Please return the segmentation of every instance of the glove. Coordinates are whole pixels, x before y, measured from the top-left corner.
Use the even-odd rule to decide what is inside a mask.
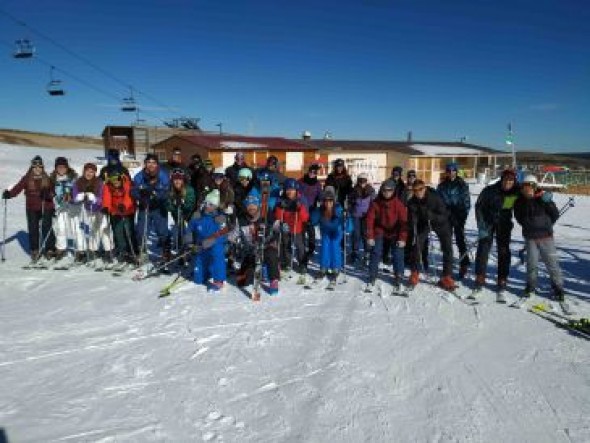
[[[119,203],[117,206],[117,209],[118,213],[123,214],[125,211],[125,205],[123,203]]]
[[[290,230],[288,223],[284,222],[281,226],[281,229],[283,233],[287,234],[291,231]]]
[[[478,239],[483,239],[488,238],[490,234],[489,230],[488,230],[484,228],[479,228],[478,231]]]
[[[202,245],[203,249],[208,249],[212,247],[215,243],[216,239],[214,238],[206,238],[206,239],[202,241]]]
[[[396,246],[399,248],[405,248],[406,244],[406,243],[407,242],[399,240],[401,241],[397,241]]]
[[[75,198],[75,202],[80,203],[84,201],[84,199],[85,195],[82,193],[78,193]]]
[[[2,198],[6,200],[11,198],[10,192],[8,190],[4,190],[3,195],[2,193]]]
[[[541,200],[546,203],[550,203],[552,200],[552,193],[547,191],[543,192],[543,193],[541,197]]]
[[[96,197],[94,193],[88,192],[84,195],[86,195],[86,199],[91,203],[96,203]]]
[[[224,212],[227,215],[232,215],[233,213],[233,205],[232,207],[231,205],[227,207]]]
[[[367,239],[367,246],[371,248],[373,248],[375,245],[375,240],[373,239]]]

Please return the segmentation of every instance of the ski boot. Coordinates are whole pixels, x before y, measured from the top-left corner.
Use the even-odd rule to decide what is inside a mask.
[[[270,284],[267,291],[270,296],[274,296],[278,295],[279,289],[279,280],[277,279],[273,279],[270,283]]]
[[[452,292],[456,289],[456,285],[454,279],[449,275],[445,276],[442,276],[439,281],[438,284],[439,287],[446,291]]]
[[[217,294],[221,292],[224,288],[224,282],[222,281],[218,281],[214,280],[209,284],[208,288],[208,292]]]
[[[498,279],[496,298],[496,302],[499,303],[504,304],[507,302],[506,297],[506,279]]]
[[[419,282],[419,274],[417,270],[412,270],[411,273],[409,280],[409,284],[413,289]]]

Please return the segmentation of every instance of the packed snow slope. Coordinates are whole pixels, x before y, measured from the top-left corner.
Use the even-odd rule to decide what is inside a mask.
[[[6,261],[0,265],[0,424],[10,442],[180,442],[207,441],[274,442],[300,441],[319,442],[590,442],[590,343],[526,311],[496,304],[493,289],[495,266],[492,259],[487,288],[478,307],[445,300],[439,291],[423,281],[409,298],[368,295],[362,292],[362,270],[351,268],[349,280],[330,294],[318,287],[307,292],[293,282],[281,282],[281,295],[254,303],[232,284],[220,295],[210,295],[204,288],[186,284],[168,298],[158,299],[159,289],[172,277],[159,277],[135,283],[130,274],[118,277],[84,268],[67,271],[28,271],[20,269],[27,261],[24,197],[8,201]],[[590,250],[590,202],[585,198],[576,198],[576,205],[557,223],[556,237],[570,300],[580,316],[590,316],[588,289]],[[58,151],[0,145],[0,187],[15,184],[34,154],[40,154],[51,167]],[[524,286],[524,269],[514,256],[510,287],[512,301]],[[66,152],[77,168],[100,153],[83,150]],[[550,293],[546,275],[542,276],[540,301]],[[473,210],[467,225],[471,241],[476,234]],[[513,253],[522,246],[519,227],[515,227]],[[558,207],[568,199],[566,195],[556,195]]]

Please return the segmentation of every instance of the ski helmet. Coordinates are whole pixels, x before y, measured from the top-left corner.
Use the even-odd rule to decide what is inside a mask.
[[[243,168],[239,170],[238,175],[238,179],[247,178],[245,179],[251,180],[252,178],[252,171],[248,168]]]
[[[522,181],[523,186],[524,185],[527,184],[532,186],[533,188],[537,186],[538,182],[536,176],[532,174],[529,173],[525,175]]]
[[[298,184],[296,180],[292,178],[288,178],[287,181],[286,179],[283,186],[285,191],[292,189],[297,190],[298,190]]]

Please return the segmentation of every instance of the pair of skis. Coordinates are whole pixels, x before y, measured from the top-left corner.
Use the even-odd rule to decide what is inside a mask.
[[[586,339],[590,339],[590,319],[586,318],[574,319],[564,313],[557,312],[549,306],[543,303],[532,305],[528,311],[537,316],[553,323],[558,327],[568,330],[573,334]]]
[[[260,301],[260,289],[262,278],[262,268],[264,264],[264,252],[266,239],[266,235],[268,215],[268,202],[270,190],[268,185],[265,185],[262,189],[261,203],[259,220],[256,232],[256,238],[257,242],[255,256],[254,284],[251,296],[251,301]],[[281,246],[279,243],[279,249]]]

